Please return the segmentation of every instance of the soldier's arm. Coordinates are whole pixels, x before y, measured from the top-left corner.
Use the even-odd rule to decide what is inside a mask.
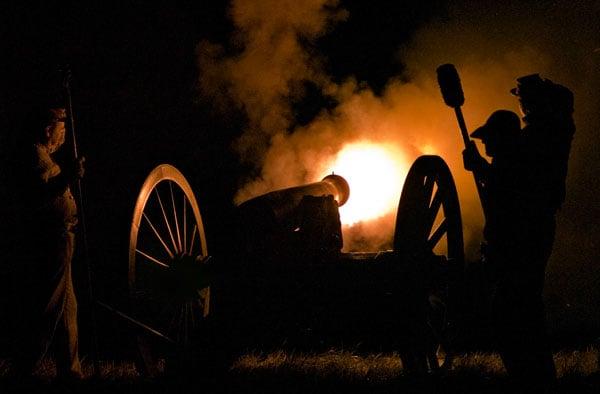
[[[70,176],[64,172],[61,173],[48,179],[42,184],[42,188],[46,198],[51,198],[58,197],[64,194],[64,193],[69,186],[71,184],[72,180]]]
[[[49,155],[38,150],[35,155],[33,168],[34,188],[34,198],[44,201],[48,201],[52,199],[63,195],[66,190],[74,178],[70,171],[61,171],[60,167],[50,159]]]
[[[85,171],[83,165],[85,161],[85,157],[80,157],[80,158],[66,166],[55,176],[48,178],[45,183],[46,191],[51,197],[62,195],[68,186],[76,182],[77,179],[83,178]]]
[[[466,170],[474,172],[478,180],[485,184],[485,182],[488,178],[490,169],[490,165],[479,153],[476,146],[474,141],[471,141],[463,152],[463,163]]]

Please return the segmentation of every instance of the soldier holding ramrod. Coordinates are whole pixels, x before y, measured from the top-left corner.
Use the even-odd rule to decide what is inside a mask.
[[[24,230],[22,236],[26,246],[21,266],[17,268],[20,291],[20,304],[17,319],[20,323],[15,360],[19,375],[26,378],[54,344],[58,379],[79,380],[82,374],[78,351],[77,303],[73,285],[71,263],[75,246],[75,228],[77,224],[77,206],[71,192],[71,185],[84,176],[83,157],[60,167],[53,157],[65,142],[65,130],[66,112],[61,103],[43,109],[39,115],[32,116],[37,119],[29,158],[25,161],[22,181],[24,206],[23,224]]]
[[[525,126],[521,131],[517,115],[509,111],[495,111],[485,124],[472,133],[471,137],[481,139],[492,162],[488,162],[480,156],[472,141],[463,152],[465,168],[475,173],[480,183],[486,219],[482,257],[494,273],[494,284],[492,303],[492,324],[499,352],[510,377],[532,390],[544,390],[551,386],[557,377],[546,332],[543,293],[546,266],[552,250],[555,232],[555,215],[565,200],[565,181],[571,141],[575,130],[573,119],[573,94],[567,89],[535,74],[519,78],[517,88],[510,90],[519,100]]]

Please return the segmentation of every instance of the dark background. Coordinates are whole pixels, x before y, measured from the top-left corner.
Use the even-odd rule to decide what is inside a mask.
[[[27,131],[27,120],[36,104],[44,102],[50,91],[60,84],[56,71],[61,65],[69,64],[72,70],[72,93],[79,150],[86,158],[87,175],[84,181],[87,223],[91,256],[99,275],[112,275],[112,269],[125,271],[129,224],[135,199],[144,178],[150,170],[160,163],[174,163],[188,178],[199,200],[212,253],[227,245],[227,219],[233,206],[233,196],[240,183],[251,170],[240,165],[230,145],[242,131],[244,118],[215,116],[206,103],[198,103],[195,85],[197,74],[195,47],[202,40],[226,42],[233,28],[227,17],[228,3],[219,1],[150,5],[144,2],[129,1],[120,3],[82,2],[71,4],[52,2],[41,5],[10,4],[3,11],[2,88],[1,92],[2,146],[3,171],[19,160],[14,154]],[[327,66],[335,77],[340,79],[353,74],[380,90],[390,76],[399,72],[403,67],[395,58],[395,50],[414,28],[443,9],[439,3],[416,4],[391,18],[382,19],[381,11],[366,2],[350,1],[343,4],[356,17],[350,19],[317,44],[330,58]],[[309,121],[325,102],[317,92],[294,106],[299,120]]]
[[[63,64],[69,64],[73,72],[72,91],[79,149],[87,159],[87,175],[84,184],[91,245],[101,253],[111,254],[115,249],[119,233],[126,234],[132,202],[144,177],[155,165],[165,162],[174,164],[190,179],[197,195],[211,235],[215,234],[225,210],[231,207],[234,192],[250,169],[240,166],[230,146],[235,137],[241,134],[244,118],[215,116],[206,103],[197,103],[195,46],[202,40],[226,42],[233,28],[227,17],[228,4],[222,1],[180,2],[176,5],[149,5],[144,2],[129,1],[120,3],[82,2],[71,4],[50,2],[42,6],[18,4],[5,7],[2,24],[3,33],[1,109],[3,160],[19,139],[18,134],[26,133],[27,119],[33,105],[45,99],[57,80],[55,70]],[[352,74],[372,85],[375,90],[381,89],[389,77],[402,71],[402,64],[395,60],[395,51],[412,30],[429,18],[444,11],[439,2],[419,3],[382,20],[382,10],[365,2],[350,1],[343,4],[354,16],[319,41],[318,46],[329,58],[327,66],[334,78],[342,79]],[[299,120],[309,121],[326,103],[317,92],[294,106]]]
[[[185,1],[152,5],[144,1],[83,2],[46,2],[42,5],[17,2],[3,5],[0,27],[2,49],[0,53],[0,141],[2,197],[2,270],[4,278],[19,251],[14,249],[10,236],[19,219],[15,214],[15,192],[11,177],[19,161],[20,144],[24,139],[32,107],[42,101],[56,79],[55,71],[59,65],[68,63],[73,71],[72,90],[79,150],[87,159],[87,172],[83,185],[90,252],[98,298],[122,305],[126,292],[128,233],[134,202],[144,177],[159,163],[172,163],[185,174],[197,195],[206,228],[210,253],[216,255],[229,247],[234,193],[252,169],[240,164],[230,146],[244,127],[244,115],[225,117],[215,114],[198,96],[196,88],[197,71],[195,49],[200,40],[225,43],[234,29],[227,17],[228,4],[223,1]],[[444,20],[449,9],[444,1],[412,2],[392,6],[386,2],[342,1],[351,16],[317,42],[316,49],[327,55],[326,69],[337,81],[353,75],[370,85],[375,92],[380,91],[391,76],[401,74],[404,66],[397,58],[397,48],[411,37],[411,33],[432,19]],[[327,102],[319,93],[308,90],[307,97],[294,106],[298,123],[309,122]],[[84,278],[83,264],[77,264],[77,276]],[[591,215],[588,228],[595,228],[597,216]],[[85,289],[80,289],[81,301],[85,306]],[[599,192],[597,181],[589,192]]]

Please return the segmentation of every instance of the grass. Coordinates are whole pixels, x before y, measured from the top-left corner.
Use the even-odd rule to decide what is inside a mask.
[[[396,353],[362,355],[349,351],[332,351],[312,354],[277,351],[266,354],[255,352],[243,355],[234,361],[229,371],[222,376],[203,380],[196,376],[185,382],[193,386],[185,392],[192,393],[330,393],[401,393],[424,392],[497,393],[512,392],[498,354],[482,353],[463,354],[455,358],[449,371],[443,375],[420,378],[412,377],[404,373],[400,359]],[[78,387],[82,393],[155,393],[180,392],[182,382],[163,378],[147,379],[137,373],[134,363],[129,361],[101,361],[98,375],[91,378],[92,367],[84,361],[84,373],[90,378]],[[554,357],[559,377],[557,392],[598,393],[600,389],[599,351],[591,347],[583,350],[557,352]],[[43,362],[36,374],[38,380],[35,385],[25,388],[9,378],[11,370],[9,361],[0,359],[0,391],[4,393],[15,392],[63,392],[63,388],[51,383],[55,373],[54,363],[50,360]]]
[[[269,372],[273,374],[283,372],[310,375],[322,378],[332,376],[344,380],[386,381],[397,377],[403,374],[402,362],[397,354],[372,354],[363,356],[347,351],[333,351],[317,354],[296,354],[279,351],[268,354],[255,353],[243,355],[234,362],[231,370],[240,373]],[[599,351],[591,347],[584,350],[560,351],[553,356],[559,378],[566,376],[589,376],[599,372]],[[452,362],[451,371],[458,373],[475,373],[490,377],[501,377],[507,375],[498,354],[476,352],[457,356]]]
[[[350,382],[362,381],[371,382],[384,382],[395,378],[402,373],[402,364],[399,357],[394,354],[382,354],[361,356],[347,351],[333,351],[317,354],[290,354],[280,351],[265,355],[257,354],[251,354],[245,355],[236,360],[232,366],[232,372],[240,374],[286,374],[300,376],[309,376],[315,379],[337,379]]]

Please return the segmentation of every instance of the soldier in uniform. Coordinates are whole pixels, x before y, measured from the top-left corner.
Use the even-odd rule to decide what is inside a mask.
[[[66,116],[64,108],[51,108],[42,114],[31,151],[29,162],[25,163],[22,184],[24,212],[23,218],[24,228],[22,239],[26,243],[21,266],[17,268],[18,296],[23,304],[18,319],[21,323],[18,334],[18,347],[15,359],[19,375],[26,377],[30,375],[49,350],[50,346],[54,345],[57,368],[57,378],[66,380],[81,379],[82,373],[78,352],[77,303],[73,286],[71,265],[75,244],[75,227],[77,223],[77,207],[69,186],[84,175],[83,158],[62,167],[55,162],[54,155],[65,142],[65,124]]]
[[[555,215],[565,198],[565,181],[571,141],[575,129],[572,117],[573,107],[573,94],[564,87],[542,79],[536,74],[518,78],[518,87],[510,91],[519,98],[525,126],[520,132],[515,128],[518,123],[516,116],[511,115],[510,125],[498,125],[497,137],[503,140],[504,152],[488,151],[491,144],[497,144],[490,137],[492,116],[484,126],[473,133],[473,138],[481,138],[492,161],[489,165],[478,153],[473,144],[464,151],[465,168],[481,175],[484,204],[486,210],[485,241],[482,250],[482,257],[494,273],[495,281],[492,302],[492,322],[499,351],[509,375],[529,389],[548,389],[556,379],[556,373],[546,332],[544,306],[542,297],[546,265],[551,253],[555,230]]]

